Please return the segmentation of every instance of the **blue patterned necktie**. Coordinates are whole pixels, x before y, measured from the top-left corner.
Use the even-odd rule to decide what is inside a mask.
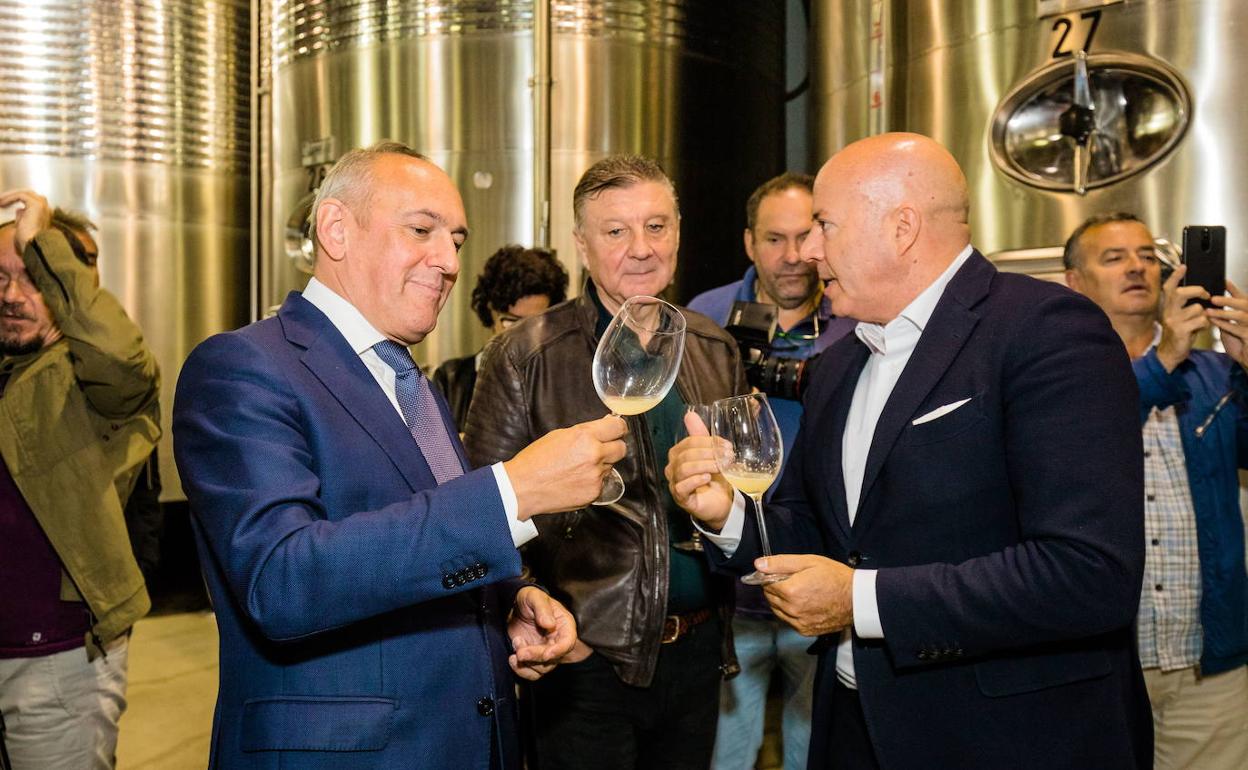
[[[463,467],[455,450],[427,379],[413,361],[407,348],[391,340],[383,340],[371,348],[396,372],[396,396],[404,420],[437,481],[439,485],[463,474]]]

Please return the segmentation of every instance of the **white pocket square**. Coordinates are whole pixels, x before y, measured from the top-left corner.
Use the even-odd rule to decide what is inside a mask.
[[[941,406],[913,420],[912,425],[917,426],[935,420],[948,414],[968,403],[972,399],[968,397],[964,399]]]

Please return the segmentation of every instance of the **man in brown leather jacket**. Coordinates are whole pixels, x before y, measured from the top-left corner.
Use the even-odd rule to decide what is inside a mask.
[[[643,415],[629,417],[628,453],[616,466],[627,488],[619,502],[551,516],[537,524],[539,535],[522,549],[529,573],[575,613],[581,640],[557,670],[533,687],[534,736],[539,768],[706,768],[714,745],[720,679],[735,672],[726,610],[732,595],[720,578],[712,577],[702,555],[672,548],[691,534],[689,518],[672,503],[661,471],[687,406],[745,392],[747,387],[735,343],[709,318],[687,311],[686,346],[676,385],[662,403]],[[545,431],[607,414],[590,379],[596,342],[618,307],[631,296],[660,294],[671,282],[676,264],[680,221],[673,184],[655,161],[635,156],[610,156],[587,170],[574,190],[576,248],[590,277],[580,296],[517,324],[486,347],[465,429],[465,445],[473,463],[503,461]]]

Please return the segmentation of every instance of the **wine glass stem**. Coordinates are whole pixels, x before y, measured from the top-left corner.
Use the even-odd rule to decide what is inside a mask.
[[[617,414],[614,410],[610,410],[610,416],[612,416],[617,417],[621,419],[626,419],[621,415]]]
[[[761,494],[750,495],[750,497],[754,504],[759,534],[763,554],[764,558],[772,555],[763,515],[763,503]]]

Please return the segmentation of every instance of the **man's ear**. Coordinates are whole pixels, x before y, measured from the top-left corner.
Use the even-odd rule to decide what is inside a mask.
[[[572,233],[576,250],[583,268],[587,271],[589,270],[587,255],[587,245],[583,235],[579,226],[574,226]]]
[[[1077,271],[1073,269],[1067,269],[1064,273],[1065,283],[1067,287],[1083,295],[1083,292]]]
[[[922,226],[922,218],[919,212],[915,207],[908,205],[903,205],[894,211],[893,234],[895,246],[898,254],[904,254],[911,248],[918,239]]]
[[[334,198],[327,198],[320,203],[316,212],[315,224],[317,240],[326,256],[333,261],[340,261],[346,256],[347,240],[347,221],[350,216],[350,212],[341,200]]]
[[[746,253],[751,262],[754,262],[755,257],[754,252],[754,236],[752,230],[748,227],[743,230],[743,244]]]

